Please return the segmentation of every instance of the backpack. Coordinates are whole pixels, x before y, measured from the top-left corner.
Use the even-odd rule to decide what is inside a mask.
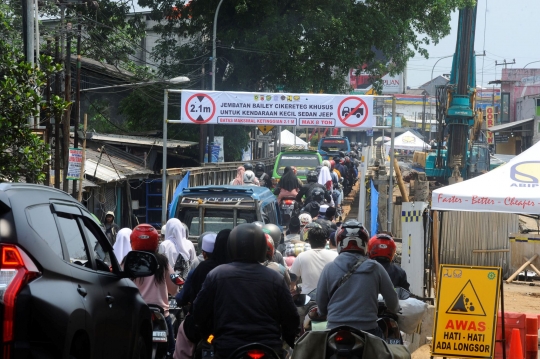
[[[174,269],[177,274],[184,279],[186,279],[189,272],[191,268],[192,263],[189,261],[185,260],[183,256],[179,254],[176,261],[174,265]]]

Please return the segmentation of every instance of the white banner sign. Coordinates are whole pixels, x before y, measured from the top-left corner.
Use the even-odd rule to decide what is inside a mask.
[[[373,114],[373,96],[347,95],[301,94],[271,93],[223,92],[213,91],[198,91],[186,90],[182,92],[181,109],[181,122],[196,124],[260,125],[272,125],[318,127],[359,128],[372,128],[375,124],[375,118]]]

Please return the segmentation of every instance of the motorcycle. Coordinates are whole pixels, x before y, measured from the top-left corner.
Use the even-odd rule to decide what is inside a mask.
[[[289,225],[290,221],[293,216],[297,216],[299,211],[299,205],[297,202],[295,197],[285,197],[281,200],[280,205],[280,209],[282,221],[283,225],[287,227]]]
[[[176,300],[174,296],[169,296],[169,314],[171,319],[173,330],[173,335],[175,339],[177,337],[178,329],[185,316],[184,313],[183,307],[178,305]],[[184,280],[178,273],[174,273],[169,276],[173,282],[180,287],[184,285]]]
[[[361,359],[363,356],[365,344],[365,333],[352,327],[346,326],[340,326],[333,329],[328,333],[326,359],[340,359],[342,358]]]
[[[378,318],[377,323],[383,334],[384,340],[389,344],[394,344],[403,345],[403,341],[400,330],[398,324],[398,318],[396,314],[387,311],[386,305],[381,295],[379,295],[378,304]]]
[[[152,359],[165,358],[167,354],[167,347],[168,349],[167,340],[168,329],[164,314],[164,309],[157,305],[149,304],[148,305],[151,311],[151,318],[153,330],[152,341]]]

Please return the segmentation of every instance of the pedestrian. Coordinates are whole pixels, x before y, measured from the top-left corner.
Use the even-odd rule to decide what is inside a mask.
[[[237,169],[237,174],[235,179],[231,181],[230,185],[242,185],[244,184],[243,177],[246,170],[244,167],[245,166],[239,166]]]
[[[106,213],[105,220],[105,232],[109,241],[113,246],[116,240],[116,236],[119,230],[119,226],[114,222],[115,216],[113,211],[109,211]]]
[[[166,232],[166,238],[162,245],[164,253],[176,272],[178,272],[183,279],[186,279],[191,267],[199,263],[193,243],[187,238],[186,229],[178,218],[170,218],[166,224],[167,231]]]

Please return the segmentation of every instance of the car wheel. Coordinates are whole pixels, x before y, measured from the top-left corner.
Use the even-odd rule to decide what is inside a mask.
[[[136,359],[150,359],[148,352],[147,344],[142,334],[139,334],[137,342],[136,351],[134,357]]]

